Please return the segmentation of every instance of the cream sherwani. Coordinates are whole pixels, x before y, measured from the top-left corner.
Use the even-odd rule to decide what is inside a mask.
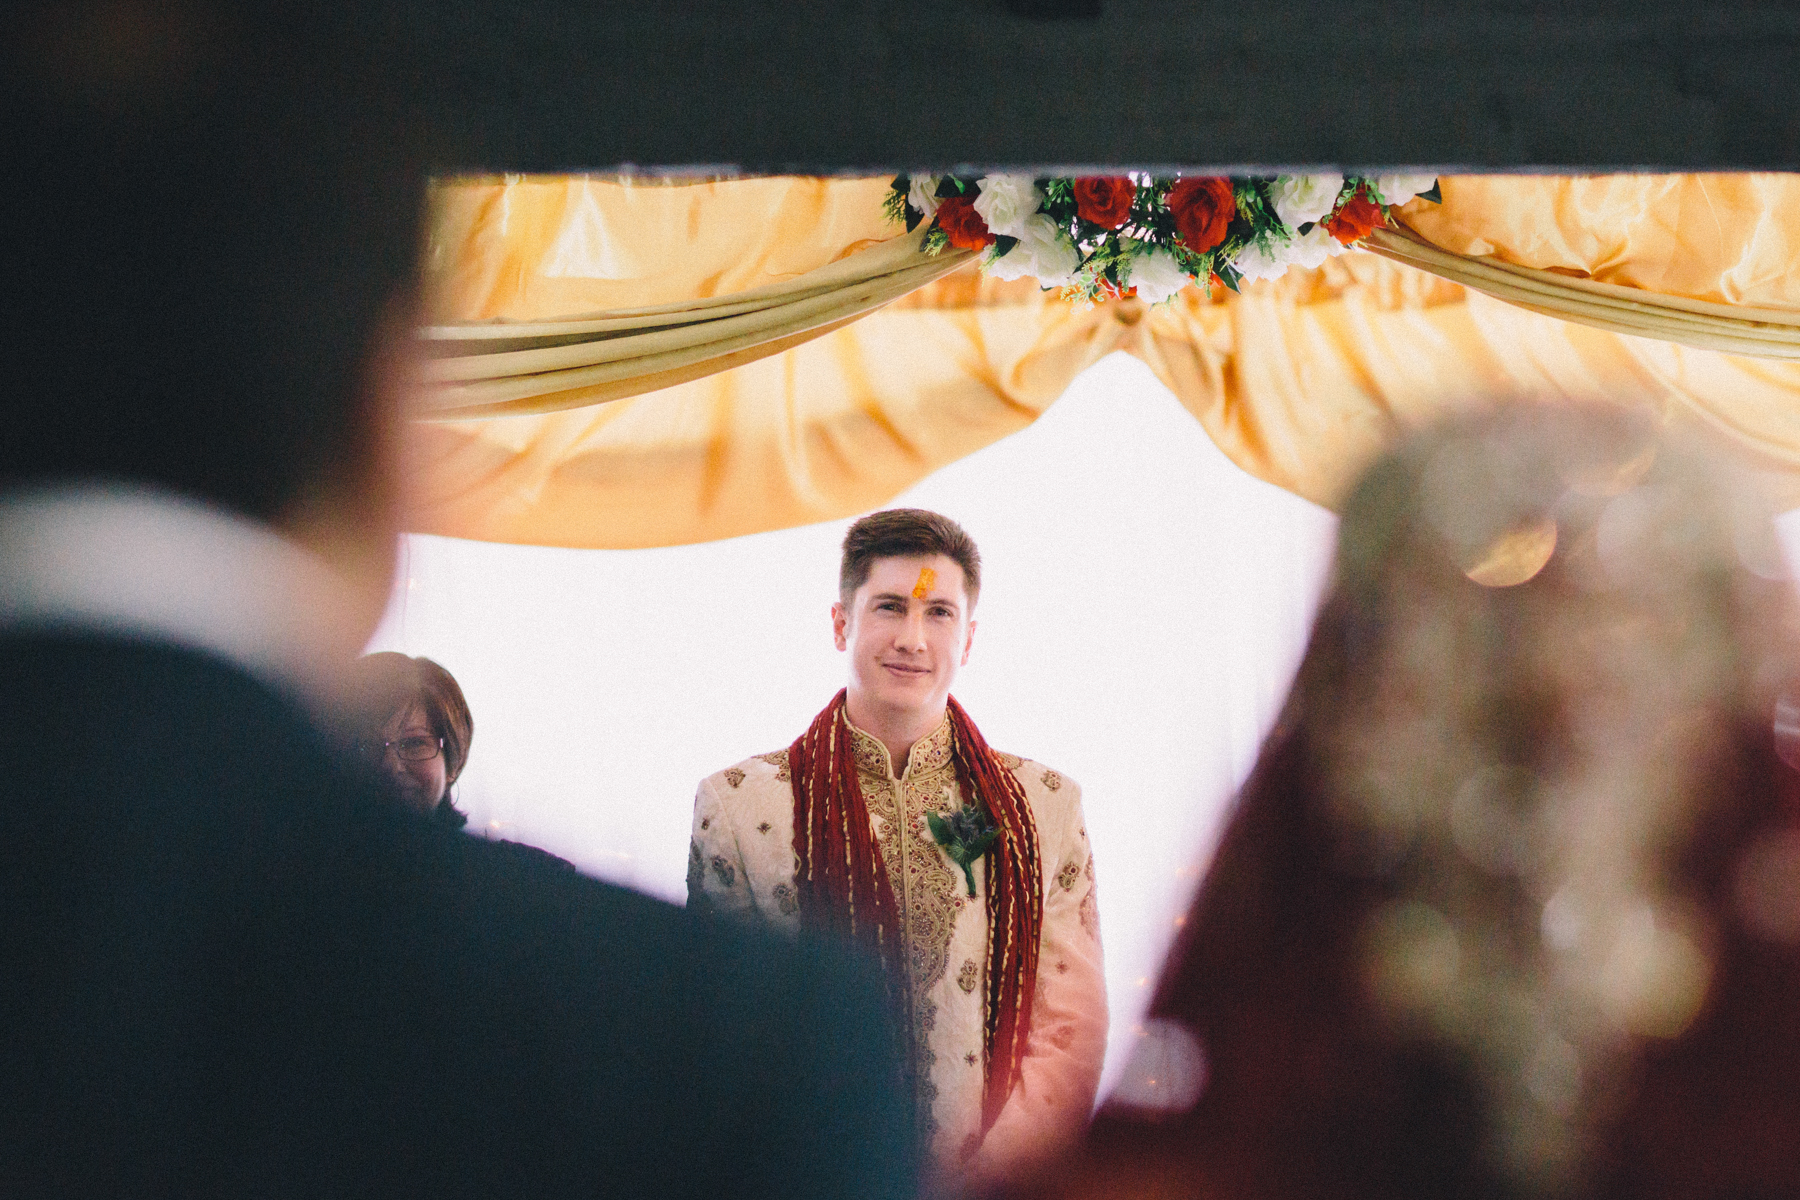
[[[1084,1127],[1096,1093],[1108,1026],[1092,861],[1076,782],[1038,763],[1002,753],[999,758],[1022,782],[1035,820],[1044,875],[1044,918],[1037,981],[1022,1077],[986,1139],[980,1140],[984,1078],[983,1037],[988,949],[985,858],[974,867],[978,897],[969,899],[965,877],[931,837],[925,813],[955,811],[963,805],[953,761],[949,720],[912,748],[903,773],[897,776],[881,741],[851,726],[861,788],[906,932],[907,989],[931,1149],[939,1163],[984,1178],[1002,1177],[1017,1163],[1068,1144]],[[799,928],[793,844],[793,798],[787,750],[750,759],[702,780],[696,800],[688,879],[690,905],[794,931]]]

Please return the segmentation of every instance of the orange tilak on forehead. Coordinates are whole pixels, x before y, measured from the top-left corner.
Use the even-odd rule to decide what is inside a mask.
[[[931,568],[927,567],[921,569],[915,586],[911,593],[913,597],[921,600],[925,599],[936,582],[935,571]]]

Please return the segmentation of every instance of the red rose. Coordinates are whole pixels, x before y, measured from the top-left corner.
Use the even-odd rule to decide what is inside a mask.
[[[995,241],[983,218],[973,207],[973,199],[965,194],[942,199],[937,212],[937,222],[952,246],[961,249],[980,250]]]
[[[1073,189],[1079,217],[1106,229],[1116,229],[1125,223],[1135,197],[1136,187],[1128,177],[1085,177],[1076,180]]]
[[[1349,245],[1366,237],[1371,231],[1387,223],[1382,207],[1368,199],[1364,191],[1359,190],[1353,197],[1344,203],[1324,221],[1325,228],[1340,244]]]
[[[1222,176],[1180,179],[1167,194],[1166,203],[1173,217],[1182,242],[1194,253],[1205,253],[1221,243],[1236,212],[1235,193],[1230,180]]]

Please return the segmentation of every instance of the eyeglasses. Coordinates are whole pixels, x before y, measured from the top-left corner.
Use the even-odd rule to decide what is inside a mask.
[[[400,760],[417,762],[430,760],[438,756],[443,746],[443,738],[414,735],[392,740],[378,740],[358,741],[357,748],[372,761],[384,758],[388,749],[392,748]]]

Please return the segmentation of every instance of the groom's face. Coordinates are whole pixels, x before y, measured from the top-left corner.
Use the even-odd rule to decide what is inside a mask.
[[[958,668],[967,661],[975,624],[970,615],[962,569],[951,558],[940,556],[875,559],[868,577],[848,602],[833,605],[833,622],[837,648],[850,652],[850,687],[866,702],[891,711],[923,711],[943,706]]]

